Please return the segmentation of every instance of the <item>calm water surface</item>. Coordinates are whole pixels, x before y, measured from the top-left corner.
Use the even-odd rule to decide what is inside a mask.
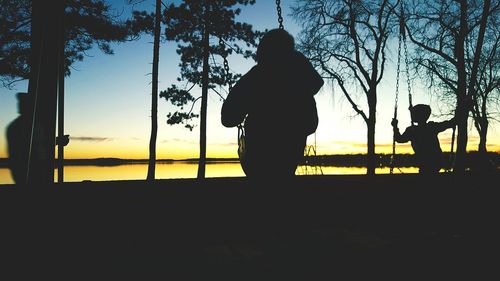
[[[65,176],[64,180],[68,182],[77,182],[86,180],[97,181],[120,180],[138,180],[145,179],[147,174],[147,164],[123,164],[125,165],[107,166],[77,165],[65,166],[64,171]],[[176,162],[174,163],[157,164],[156,169],[156,179],[162,179],[189,178],[196,178],[198,166],[195,162]],[[316,174],[334,175],[359,174],[366,174],[366,168],[354,167],[342,167],[324,166],[320,167],[302,166],[297,169],[297,175]],[[206,167],[206,176],[211,178],[216,177],[240,177],[244,175],[239,162],[227,162],[225,163],[208,163]],[[0,168],[0,184],[9,184],[13,183],[10,172],[7,168]],[[414,173],[418,172],[417,168],[411,167],[408,168],[394,169],[394,173]],[[376,173],[381,174],[385,174],[389,173],[389,168],[377,168]],[[55,171],[55,177],[57,177],[57,171]]]

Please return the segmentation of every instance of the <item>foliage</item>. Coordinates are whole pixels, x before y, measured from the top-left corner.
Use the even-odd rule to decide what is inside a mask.
[[[235,17],[240,14],[241,9],[233,6],[240,5],[249,5],[254,4],[255,0],[185,0],[180,5],[170,4],[164,11],[164,19],[166,26],[165,35],[167,40],[177,42],[177,52],[180,56],[180,76],[177,80],[184,83],[185,87],[181,89],[175,84],[160,93],[160,97],[164,98],[180,110],[168,115],[167,124],[185,124],[185,128],[194,129],[190,121],[199,115],[191,112],[183,112],[184,108],[188,103],[197,101],[190,92],[196,85],[201,87],[202,79],[203,53],[204,48],[203,41],[203,35],[206,29],[211,37],[209,48],[210,56],[209,89],[215,91],[216,86],[223,86],[232,84],[241,76],[231,73],[226,73],[221,58],[236,54],[249,58],[253,56],[251,48],[256,46],[256,40],[262,34],[253,30],[250,24],[235,21]],[[143,21],[147,21],[145,14],[136,14],[137,18]]]
[[[458,82],[458,72],[457,68],[458,58],[456,52],[457,43],[463,43],[468,75],[470,75],[474,56],[477,50],[475,49],[483,13],[482,1],[468,1],[466,14],[467,24],[465,37],[459,39],[460,19],[460,3],[453,1],[443,1],[439,0],[429,1],[420,0],[411,2],[411,5],[407,5],[407,26],[409,38],[417,46],[417,50],[413,54],[413,65],[419,73],[425,73],[426,78],[422,80],[427,82],[429,86],[434,88],[434,92],[446,101],[451,97],[455,98]],[[491,58],[498,61],[498,54],[494,54],[498,48],[499,36],[498,23],[499,1],[494,1],[488,20],[487,33],[481,54],[482,68],[491,62]]]
[[[499,57],[497,52],[500,40],[498,25],[498,18],[500,10],[500,0],[470,0],[466,1],[418,0],[408,3],[406,29],[411,42],[416,46],[416,50],[413,54],[413,65],[418,72],[424,75],[424,79],[440,98],[442,102],[457,105],[453,109],[458,119],[457,168],[459,172],[464,170],[464,160],[468,138],[468,116],[471,111],[475,126],[480,136],[479,150],[486,153],[486,141],[488,125],[488,120],[491,116],[492,110],[497,106],[499,81],[498,77]]]
[[[354,0],[298,0],[293,9],[293,16],[302,23],[303,29],[300,35],[300,47],[313,63],[324,75],[336,82],[356,114],[361,116],[367,125],[368,174],[373,174],[375,169],[375,131],[377,96],[377,86],[382,80],[387,59],[386,52],[387,41],[396,24],[394,13],[399,1],[379,0],[364,1]]]
[[[66,75],[70,75],[71,66],[76,62],[83,60],[87,51],[96,45],[104,54],[114,54],[110,42],[122,42],[130,38],[132,34],[126,23],[118,20],[118,15],[113,14],[110,5],[104,0],[67,0],[65,21],[66,27],[66,45],[65,49],[66,55],[65,63],[66,69]],[[28,79],[30,70],[29,63],[31,32],[31,0],[1,0],[0,11],[0,80],[4,87],[9,87],[16,81]]]

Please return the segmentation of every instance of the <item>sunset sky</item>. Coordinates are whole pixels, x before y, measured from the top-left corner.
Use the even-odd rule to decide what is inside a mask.
[[[65,130],[72,138],[65,151],[66,158],[85,158],[114,157],[134,159],[147,158],[150,131],[151,81],[152,38],[144,35],[140,40],[113,45],[115,54],[111,56],[103,55],[97,50],[90,51],[84,61],[74,65],[71,76],[66,79]],[[318,154],[365,153],[366,127],[361,117],[354,115],[351,107],[340,91],[327,82],[316,98],[320,120],[316,135],[309,136],[308,143],[313,144],[316,137]],[[158,117],[159,121],[157,151],[157,159],[173,158],[177,159],[198,157],[199,125],[192,132],[182,126],[170,126],[165,123],[167,113],[174,109],[160,98]],[[388,51],[390,59],[380,90],[376,133],[377,153],[390,153],[392,144],[392,130],[390,124],[394,106],[396,49],[393,43]],[[220,112],[222,103],[217,95],[210,93],[208,106],[207,157],[237,157],[236,147],[237,128],[224,128],[220,122]],[[277,19],[275,1],[267,0],[257,0],[256,5],[244,7],[238,20],[252,24],[258,30],[277,28]],[[164,90],[174,82],[179,72],[179,57],[175,51],[175,42],[163,42],[160,51],[160,79],[159,89]],[[15,92],[27,91],[27,81],[16,84],[13,90],[0,88],[0,129],[4,132],[9,122],[17,116]],[[430,120],[441,121],[447,117],[440,117],[440,109],[435,99],[419,80],[413,82],[414,94],[414,104],[421,103],[430,104],[434,114]],[[408,99],[404,80],[402,80],[399,115],[401,131],[409,124]],[[290,6],[295,0],[282,0],[285,29],[296,36],[301,28],[290,16]],[[244,74],[254,65],[253,61],[231,56],[228,61],[232,71]],[[500,135],[498,123],[493,123],[489,133],[489,151],[500,151]],[[445,152],[450,150],[451,129],[440,134],[442,148]],[[469,149],[476,150],[477,140],[475,129],[470,125]],[[124,6],[124,0],[114,0],[113,5],[119,12],[130,13],[130,6]],[[0,158],[8,157],[4,133],[0,138]],[[154,1],[149,0],[136,8],[152,10]],[[398,152],[403,153],[411,152],[408,145],[398,144]],[[201,95],[201,89],[194,89],[194,96]],[[360,96],[361,108],[366,108],[364,99]],[[359,89],[350,89],[354,94]],[[199,102],[194,111],[199,110]]]

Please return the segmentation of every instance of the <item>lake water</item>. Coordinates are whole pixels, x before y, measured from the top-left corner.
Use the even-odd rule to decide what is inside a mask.
[[[147,174],[147,164],[123,164],[125,165],[105,166],[81,165],[72,165],[64,167],[64,180],[68,182],[78,182],[86,180],[97,181],[122,180],[138,180],[145,179]],[[176,162],[174,163],[157,164],[156,169],[156,179],[162,179],[189,178],[196,178],[198,166],[195,162]],[[334,175],[359,174],[366,174],[366,168],[356,167],[344,167],[324,166],[320,167],[304,166],[300,166],[295,173],[299,175],[314,174]],[[206,177],[242,177],[244,174],[238,162],[225,162],[223,163],[208,163],[206,167]],[[13,182],[10,172],[7,168],[0,168],[0,184],[12,184]],[[416,173],[419,169],[412,167],[407,167],[403,168],[395,168],[393,173]],[[385,174],[389,173],[389,168],[376,168],[376,174]],[[57,174],[57,169],[54,174],[56,180]]]

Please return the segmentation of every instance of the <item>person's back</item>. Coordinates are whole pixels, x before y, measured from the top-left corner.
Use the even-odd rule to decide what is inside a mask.
[[[28,164],[29,144],[30,140],[32,117],[32,104],[29,96],[25,93],[18,93],[19,112],[19,116],[9,124],[6,131],[8,147],[8,164],[15,183],[20,184],[25,183],[27,174]]]
[[[292,48],[288,50],[271,50],[273,41],[264,39],[259,46],[258,55],[258,64],[240,79],[228,96],[222,108],[222,123],[227,127],[232,127],[238,125],[245,119],[246,145],[245,159],[243,165],[246,174],[251,177],[280,176],[290,176],[294,174],[297,165],[302,158],[307,136],[315,131],[318,120],[314,96],[323,84],[323,80],[304,56]]]
[[[393,120],[393,124],[396,141],[402,143],[410,141],[418,162],[420,173],[429,174],[438,173],[442,165],[442,152],[438,136],[439,133],[455,125],[455,118],[442,122],[427,122],[431,112],[430,107],[426,105],[420,104],[414,106],[411,110],[412,120],[418,124],[407,127],[404,133],[400,134],[397,125],[397,120]]]

